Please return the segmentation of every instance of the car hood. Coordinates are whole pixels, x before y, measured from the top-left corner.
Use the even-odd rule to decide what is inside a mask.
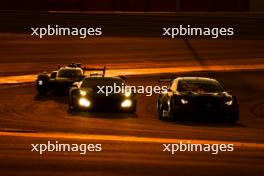
[[[124,96],[124,94],[120,93],[109,93],[107,96],[106,93],[98,93],[99,90],[96,88],[94,89],[90,88],[86,88],[84,89],[80,89],[86,92],[88,97],[89,96],[104,98],[120,98]]]
[[[182,92],[184,93],[179,93],[178,95],[183,98],[203,98],[218,99],[227,99],[232,98],[232,96],[226,92],[212,93],[204,93],[188,92]]]

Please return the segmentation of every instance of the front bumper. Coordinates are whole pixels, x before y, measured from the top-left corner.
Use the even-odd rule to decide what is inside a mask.
[[[107,97],[101,98],[87,98],[90,102],[91,103],[89,107],[86,107],[80,106],[79,102],[78,102],[81,97],[77,97],[79,98],[75,98],[74,102],[74,106],[77,107],[78,110],[87,111],[129,111],[129,112],[134,110],[136,107],[136,100],[134,99],[128,99],[131,100],[131,106],[127,107],[123,107],[121,106],[122,102],[126,100],[127,99],[121,98],[111,98]]]
[[[239,118],[239,108],[237,107],[221,107],[223,108],[216,107],[183,107],[177,106],[173,108],[173,113],[178,117],[183,117],[202,118],[217,119],[232,118]]]

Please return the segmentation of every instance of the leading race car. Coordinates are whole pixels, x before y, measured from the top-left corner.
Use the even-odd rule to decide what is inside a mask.
[[[235,122],[239,120],[239,105],[237,97],[230,94],[230,91],[225,91],[221,84],[217,81],[213,79],[198,77],[179,77],[171,81],[171,84],[167,91],[162,93],[158,96],[157,105],[157,110],[160,118],[163,119],[167,118],[174,119],[184,117],[192,117],[196,118],[201,117],[218,118],[227,120],[230,122]]]
[[[83,81],[74,83],[69,93],[69,106],[70,110],[81,111],[103,110],[118,111],[126,112],[131,113],[136,113],[136,101],[135,94],[130,90],[125,89],[121,90],[125,85],[125,81],[118,77],[86,77]],[[120,87],[119,91],[114,92],[114,87]],[[110,88],[112,91],[109,92]]]
[[[69,89],[74,82],[82,81],[85,77],[85,71],[97,71],[95,70],[103,71],[104,76],[106,67],[102,68],[93,68],[81,67],[81,64],[79,64],[73,63],[65,67],[62,67],[60,65],[57,71],[50,72],[52,73],[49,75],[45,73],[38,75],[36,82],[36,88],[39,94],[45,94],[49,92],[53,92],[68,93]]]

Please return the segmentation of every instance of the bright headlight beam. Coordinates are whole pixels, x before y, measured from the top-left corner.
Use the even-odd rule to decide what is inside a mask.
[[[39,85],[43,85],[43,81],[41,80],[39,80],[38,83]]]
[[[132,101],[130,100],[125,100],[121,103],[121,107],[126,108],[133,106],[132,105]]]
[[[92,104],[91,103],[88,99],[84,98],[80,98],[79,101],[79,105],[83,107],[88,107]]]

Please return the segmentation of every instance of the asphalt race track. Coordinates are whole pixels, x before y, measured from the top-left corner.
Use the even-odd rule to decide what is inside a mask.
[[[160,121],[155,110],[155,96],[149,97],[138,95],[138,112],[134,115],[128,114],[95,112],[89,113],[71,113],[67,111],[67,96],[59,95],[50,95],[46,97],[38,97],[32,84],[9,86],[2,86],[1,91],[1,147],[1,160],[0,169],[5,175],[17,173],[23,175],[34,174],[40,171],[44,174],[53,173],[60,175],[82,174],[86,172],[92,175],[102,174],[117,175],[162,175],[185,175],[195,171],[199,175],[215,173],[221,175],[222,170],[228,175],[250,174],[259,175],[263,174],[263,161],[264,157],[263,148],[264,139],[263,135],[264,129],[263,106],[264,108],[263,96],[264,86],[261,82],[263,71],[245,72],[189,73],[188,75],[211,76],[220,80],[239,97],[241,106],[241,119],[238,123],[232,125],[221,122],[194,120],[172,121]],[[216,156],[206,152],[179,152],[174,155],[164,152],[162,144],[164,139],[185,140],[197,140],[203,143],[215,141],[222,141],[226,143],[239,143],[234,152],[220,153]],[[31,152],[31,144],[44,143],[48,140],[70,143],[101,143],[103,147],[103,152],[82,155],[78,153],[48,152],[41,155],[36,152]],[[129,77],[128,83],[138,85],[151,85],[157,83],[159,76],[150,76],[140,77]],[[166,75],[170,77],[180,75]]]
[[[232,91],[240,99],[240,122],[233,124],[211,120],[189,119],[177,121],[162,121],[158,118],[156,110],[156,94],[149,97],[143,94],[137,95],[138,106],[136,114],[132,114],[108,112],[89,112],[73,113],[68,111],[67,95],[60,95],[50,94],[46,96],[38,96],[33,83],[7,84],[0,84],[0,175],[6,175],[100,175],[188,175],[264,175],[264,86],[263,77],[264,69],[263,40],[256,37],[258,29],[251,29],[250,25],[254,27],[258,23],[250,23],[250,18],[240,19],[239,23],[243,28],[243,35],[232,40],[182,39],[163,39],[154,35],[155,31],[148,36],[141,34],[140,37],[122,35],[118,36],[111,29],[107,37],[86,40],[67,38],[49,38],[41,40],[29,37],[28,31],[20,30],[31,20],[26,20],[31,15],[26,15],[18,19],[14,31],[9,32],[14,24],[7,20],[1,22],[0,59],[0,71],[1,79],[5,76],[34,75],[45,70],[50,71],[55,68],[61,63],[66,64],[73,61],[80,62],[93,66],[107,65],[108,69],[120,69],[124,71],[133,68],[136,74],[137,69],[146,68],[150,70],[170,67],[175,68],[200,66],[203,71],[199,72],[192,72],[186,69],[184,73],[156,74],[133,75],[127,77],[128,85],[159,85],[158,80],[162,77],[174,78],[178,76],[203,76],[215,78],[221,82],[227,89]],[[220,152],[216,155],[206,152],[177,152],[173,155],[163,151],[163,143],[177,143],[181,140],[204,144],[235,144],[234,152]],[[90,152],[85,155],[81,155],[77,152],[46,152],[41,155],[37,152],[32,152],[31,144],[46,143],[48,141],[73,144],[102,144],[102,152]],[[243,70],[233,70],[225,69],[228,65],[245,67],[250,65],[259,69]],[[154,17],[137,17],[138,21],[148,19],[155,26]],[[89,20],[98,18],[110,26],[109,18],[100,16]],[[1,19],[8,17],[15,20],[15,16],[8,14],[0,14]],[[221,71],[206,71],[213,66],[219,66]],[[114,24],[119,24],[118,20],[125,20],[117,15],[114,19]],[[236,23],[237,17],[229,19],[228,24]],[[87,19],[83,16],[76,24]],[[58,15],[53,22],[63,18]],[[124,25],[123,32],[130,26]],[[40,21],[45,22],[44,14]],[[32,24],[36,24],[36,19],[34,19]],[[161,16],[158,21],[165,19]],[[195,20],[186,17],[189,21]],[[258,21],[264,19],[258,17]],[[202,20],[206,23],[207,19]]]

